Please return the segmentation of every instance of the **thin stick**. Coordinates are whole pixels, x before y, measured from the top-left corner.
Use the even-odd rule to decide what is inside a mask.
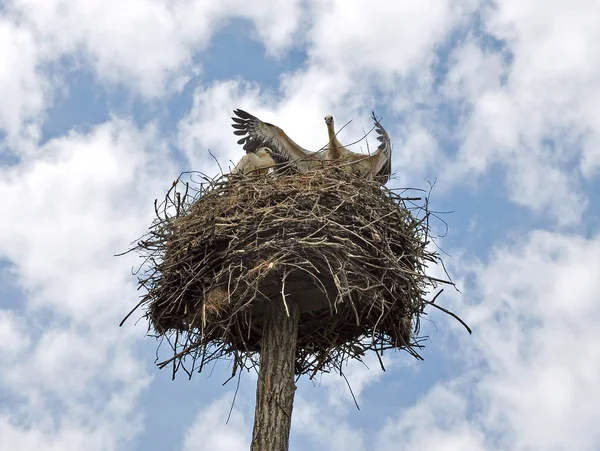
[[[144,298],[141,299],[138,303],[122,320],[119,324],[119,327],[123,327],[122,326],[129,317],[147,300]]]
[[[234,408],[235,402],[239,388],[240,384],[241,376],[241,371],[239,371],[238,374],[238,379],[235,392],[234,391],[234,396],[230,408],[227,419],[225,424],[228,424],[230,419],[233,408]]]
[[[358,404],[355,396],[353,392],[350,384],[344,373],[340,371],[340,373],[346,382],[355,404],[358,410],[360,410],[360,408]]]
[[[427,303],[453,317],[461,323],[466,329],[469,333],[470,334],[472,334],[472,331],[468,325],[458,316],[452,312],[434,303],[429,301],[424,301]]]

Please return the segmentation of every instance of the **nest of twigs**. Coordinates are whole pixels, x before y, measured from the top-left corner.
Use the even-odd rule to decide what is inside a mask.
[[[296,359],[296,373],[314,375],[319,371],[341,370],[342,364],[350,358],[360,359],[369,349],[379,354],[386,349],[401,348],[420,359],[419,321],[426,305],[436,305],[427,300],[438,284],[451,282],[430,277],[425,272],[428,265],[440,263],[439,255],[429,248],[429,216],[426,197],[408,195],[408,190],[392,190],[362,178],[326,170],[300,174],[272,174],[261,176],[228,175],[210,179],[198,173],[189,173],[170,189],[162,206],[155,205],[157,217],[149,234],[136,244],[146,263],[138,280],[145,291],[141,302],[153,333],[169,340],[174,356],[158,365],[173,364],[173,371],[183,368],[190,374],[215,358],[234,358],[234,370],[257,363],[265,312],[271,302],[298,303],[300,311]]]

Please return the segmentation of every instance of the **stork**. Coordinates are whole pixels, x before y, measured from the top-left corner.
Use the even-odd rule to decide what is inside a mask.
[[[325,151],[312,152],[300,146],[296,143],[280,128],[272,124],[263,121],[241,109],[237,109],[233,111],[237,117],[232,117],[233,122],[234,134],[242,137],[237,143],[243,145],[243,149],[247,152],[255,152],[259,147],[268,146],[273,149],[277,154],[282,155],[285,160],[292,161],[301,172],[306,172],[321,166],[326,156]]]
[[[274,152],[269,147],[262,147],[253,152],[249,152],[243,157],[240,160],[236,165],[231,172],[233,174],[240,173],[244,174],[261,175],[267,174],[269,170],[275,166],[278,162],[282,162],[282,156]]]
[[[375,117],[373,112],[372,117],[375,122],[375,129],[379,136],[377,138],[380,143],[374,155],[364,155],[352,152],[343,146],[335,135],[333,116],[325,116],[329,139],[329,144],[318,152],[312,152],[300,146],[295,142],[280,128],[275,125],[262,121],[244,110],[236,109],[233,113],[238,117],[232,117],[234,133],[241,137],[238,141],[249,154],[256,152],[261,147],[268,146],[285,161],[293,161],[299,172],[307,172],[322,167],[324,162],[330,160],[341,163],[339,167],[346,172],[352,172],[371,180],[375,179],[383,184],[387,182],[391,173],[391,143],[388,134]]]
[[[336,136],[333,117],[329,115],[324,118],[328,130],[329,142],[327,148],[328,159],[337,160],[341,162],[340,168],[345,171],[356,173],[370,180],[375,179],[384,184],[388,181],[391,174],[391,153],[392,155],[391,142],[389,136],[376,118],[373,111],[372,117],[375,122],[375,130],[378,135],[377,139],[381,143],[373,154],[368,156],[352,152],[340,143]]]

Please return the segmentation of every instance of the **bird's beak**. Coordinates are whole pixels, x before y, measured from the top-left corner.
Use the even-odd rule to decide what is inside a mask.
[[[277,164],[287,162],[287,158],[282,154],[275,152],[269,149],[267,152],[273,159]]]

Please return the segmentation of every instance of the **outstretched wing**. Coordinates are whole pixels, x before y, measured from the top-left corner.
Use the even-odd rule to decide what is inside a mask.
[[[376,157],[373,172],[375,179],[384,184],[388,181],[392,170],[391,165],[392,151],[391,142],[389,136],[383,127],[376,118],[374,112],[372,112],[372,117],[375,122],[375,130],[378,134],[377,139],[380,143],[374,157]]]
[[[237,108],[233,113],[238,117],[232,117],[234,130],[234,134],[242,137],[238,142],[248,152],[255,152],[261,147],[269,147],[275,152],[282,155],[288,160],[297,160],[312,155],[313,153],[301,147],[285,134],[283,130],[272,124],[264,122],[247,112]]]

